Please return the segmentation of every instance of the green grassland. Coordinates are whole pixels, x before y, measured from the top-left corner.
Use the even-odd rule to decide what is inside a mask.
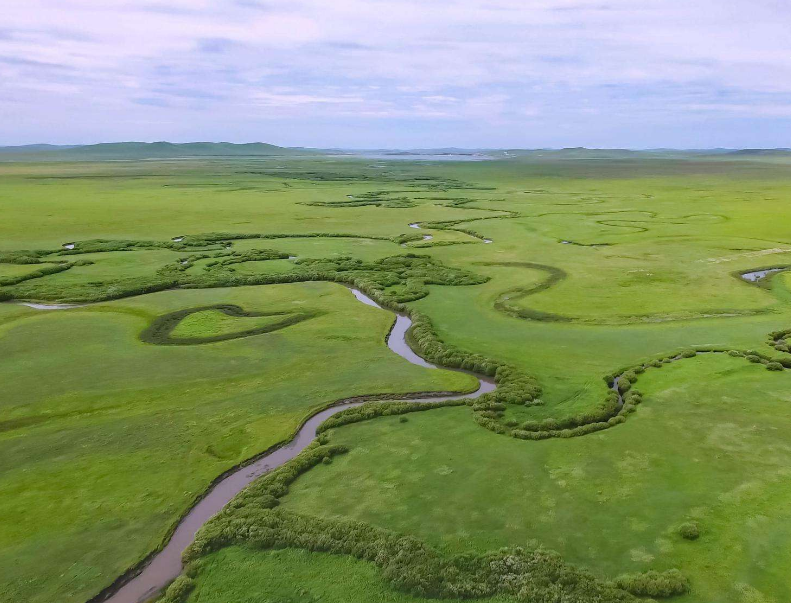
[[[18,601],[84,601],[157,545],[175,521],[214,478],[227,469],[284,440],[314,410],[344,397],[383,392],[460,389],[472,386],[462,374],[422,370],[393,355],[381,344],[392,320],[384,311],[360,306],[346,289],[334,284],[308,283],[262,287],[164,292],[83,308],[45,312],[3,304],[0,378],[4,385],[0,439],[2,478],[0,552],[3,593]],[[316,317],[275,332],[205,345],[161,346],[140,342],[139,333],[157,316],[185,307],[204,306],[213,303],[232,303],[252,311],[322,311]],[[181,335],[206,336],[249,328],[246,318],[224,317],[223,321],[189,321]]]
[[[470,420],[466,409],[445,409],[413,415],[406,424],[391,416],[338,429],[330,441],[351,447],[331,465],[318,467],[295,482],[281,506],[308,515],[349,517],[416,536],[454,552],[494,549],[536,540],[561,553],[566,560],[588,567],[603,577],[651,569],[683,568],[693,583],[693,592],[684,599],[697,602],[738,602],[743,583],[780,601],[791,596],[787,573],[789,548],[777,546],[789,539],[789,489],[791,374],[770,374],[762,367],[727,357],[702,357],[647,373],[639,386],[650,393],[630,421],[598,435],[527,443],[507,438],[493,438]],[[696,542],[687,542],[678,533],[679,526],[694,520],[703,534]],[[464,442],[464,446],[448,446],[448,441]]]
[[[360,304],[337,282],[356,282],[426,318],[443,345],[492,359],[536,380],[541,390],[527,402],[489,411],[498,425],[558,420],[595,410],[608,392],[605,376],[690,348],[753,350],[767,357],[762,364],[718,353],[689,358],[637,375],[643,402],[625,422],[586,436],[525,441],[480,427],[480,409],[446,408],[399,417],[384,417],[330,430],[329,441],[350,451],[299,476],[279,508],[313,518],[357,520],[413,537],[448,555],[538,542],[605,582],[625,573],[679,568],[692,589],[675,600],[699,603],[778,602],[791,598],[788,468],[790,371],[766,371],[767,359],[789,355],[766,344],[769,333],[791,328],[791,273],[781,273],[755,284],[738,277],[743,270],[791,266],[790,164],[782,158],[523,158],[502,161],[422,162],[296,157],[0,164],[0,297],[0,380],[4,385],[0,428],[0,594],[20,602],[84,602],[157,546],[189,504],[223,471],[290,437],[303,419],[334,400],[362,394],[472,389],[467,375],[412,366],[384,347],[392,315]],[[288,548],[275,552],[235,546],[210,553],[196,564],[191,601],[419,601],[392,585],[374,564],[351,557]],[[141,334],[169,315],[168,334],[185,345],[158,345]],[[18,300],[98,304],[45,312],[18,305]],[[678,527],[692,522],[701,530],[697,541],[682,539]]]
[[[199,577],[197,586],[191,600],[203,603],[225,603],[232,601],[239,603],[346,603],[350,601],[375,601],[383,603],[426,603],[437,599],[413,596],[394,590],[371,565],[352,558],[293,549],[282,549],[264,553],[253,553],[241,547],[229,547],[214,554],[206,560]],[[489,603],[505,603],[513,600],[500,596],[483,599]],[[343,576],[343,580],[331,580],[329,576]]]

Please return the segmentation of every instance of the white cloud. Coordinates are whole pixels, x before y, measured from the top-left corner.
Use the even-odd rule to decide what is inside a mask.
[[[0,142],[27,142],[40,135],[29,127],[38,112],[62,114],[61,141],[72,140],[84,117],[75,108],[89,98],[92,123],[107,124],[108,137],[117,132],[130,112],[148,111],[157,116],[139,122],[161,124],[164,114],[179,132],[200,131],[195,112],[217,122],[219,112],[241,130],[259,120],[288,119],[293,144],[347,144],[347,140],[321,140],[322,130],[337,136],[342,120],[353,115],[375,119],[383,139],[411,118],[417,123],[459,121],[476,122],[476,137],[497,127],[504,136],[541,117],[551,137],[552,124],[575,124],[583,138],[593,114],[628,135],[632,120],[680,125],[704,115],[783,120],[791,99],[791,10],[776,0],[478,0],[120,0],[27,0],[4,7],[0,36],[0,109],[9,116],[0,127]],[[124,137],[165,137],[148,127],[128,132]],[[788,132],[789,124],[779,120],[777,132]],[[520,144],[552,145],[550,139]],[[359,133],[350,130],[348,144]],[[189,118],[178,113],[189,108]]]

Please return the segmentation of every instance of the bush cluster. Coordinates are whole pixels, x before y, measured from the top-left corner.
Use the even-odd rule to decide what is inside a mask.
[[[434,402],[416,402],[402,401],[385,403],[381,402],[369,402],[340,412],[330,417],[318,427],[317,433],[322,433],[333,428],[382,416],[403,415],[407,413],[424,411],[442,407],[465,405],[466,400],[460,399],[458,400],[446,400]],[[406,421],[406,417],[402,417],[402,421]]]
[[[687,593],[690,587],[689,581],[676,568],[664,572],[650,571],[640,574],[623,575],[613,581],[614,585],[637,596],[644,597],[658,597],[662,598],[681,595]]]
[[[277,312],[258,312],[246,311],[239,306],[227,304],[214,305],[184,309],[158,316],[139,336],[140,340],[144,342],[159,345],[193,345],[218,342],[272,332],[285,328],[320,315],[321,311]],[[261,326],[245,330],[209,336],[176,337],[172,335],[178,324],[190,315],[211,310],[215,310],[232,317],[252,317],[283,316],[280,320]]]
[[[180,575],[168,586],[163,597],[158,599],[157,603],[181,603],[185,601],[190,592],[194,589],[195,584],[193,579],[186,575]]]
[[[623,423],[642,401],[642,393],[633,389],[633,384],[637,382],[639,375],[649,368],[658,368],[677,360],[695,357],[701,353],[727,353],[732,356],[743,356],[752,362],[763,363],[768,370],[778,371],[791,367],[791,358],[780,358],[772,359],[753,351],[731,350],[727,348],[709,347],[697,349],[688,349],[665,357],[652,360],[646,363],[624,368],[603,378],[611,390],[597,407],[578,414],[559,418],[548,418],[540,421],[530,420],[520,424],[513,420],[502,420],[502,409],[480,405],[474,406],[474,410],[480,410],[475,418],[478,424],[492,431],[520,439],[539,440],[557,437],[565,438],[581,436],[608,428]],[[481,400],[487,399],[482,395]]]
[[[401,535],[360,522],[313,518],[284,511],[250,508],[232,517],[218,516],[200,531],[195,542],[185,553],[185,559],[190,560],[229,544],[245,545],[255,549],[294,547],[314,551],[348,555],[373,563],[381,569],[383,577],[396,589],[420,597],[475,598],[504,594],[510,595],[521,601],[562,601],[566,603],[587,603],[591,601],[618,603],[635,601],[632,595],[615,585],[598,580],[589,573],[567,564],[556,553],[542,549],[511,548],[482,554],[474,553],[447,557],[415,538]]]
[[[700,537],[700,532],[699,528],[697,524],[693,522],[687,522],[680,525],[678,529],[679,535],[683,538],[687,540],[696,540]]]

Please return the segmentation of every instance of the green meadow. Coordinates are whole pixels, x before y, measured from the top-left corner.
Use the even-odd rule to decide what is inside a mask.
[[[594,156],[553,153],[487,161],[413,161],[313,156],[206,158],[180,160],[0,163],[0,384],[0,599],[25,603],[85,603],[159,546],[200,495],[224,472],[288,440],[309,416],[339,400],[361,395],[475,390],[476,379],[462,372],[421,368],[392,353],[385,344],[393,313],[360,304],[345,286],[356,285],[388,307],[413,313],[412,347],[435,363],[490,373],[499,389],[476,403],[361,421],[327,430],[278,491],[260,479],[202,532],[183,575],[163,599],[169,603],[346,601],[421,602],[440,597],[493,601],[633,601],[665,598],[682,603],[780,603],[791,599],[791,469],[791,339],[791,273],[781,271],[749,283],[742,272],[791,266],[791,161],[781,156]],[[533,554],[533,564],[510,582],[490,569],[511,554],[517,565]],[[426,555],[424,564],[397,556],[400,547]],[[22,303],[69,304],[67,309],[38,309]],[[624,404],[613,407],[612,377]]]

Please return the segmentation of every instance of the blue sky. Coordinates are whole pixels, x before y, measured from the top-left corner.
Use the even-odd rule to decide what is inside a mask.
[[[0,145],[48,142],[65,144],[123,140],[191,140],[264,141],[290,146],[385,147],[684,147],[791,147],[791,6],[787,0],[345,0],[22,0],[4,3],[0,25]]]

